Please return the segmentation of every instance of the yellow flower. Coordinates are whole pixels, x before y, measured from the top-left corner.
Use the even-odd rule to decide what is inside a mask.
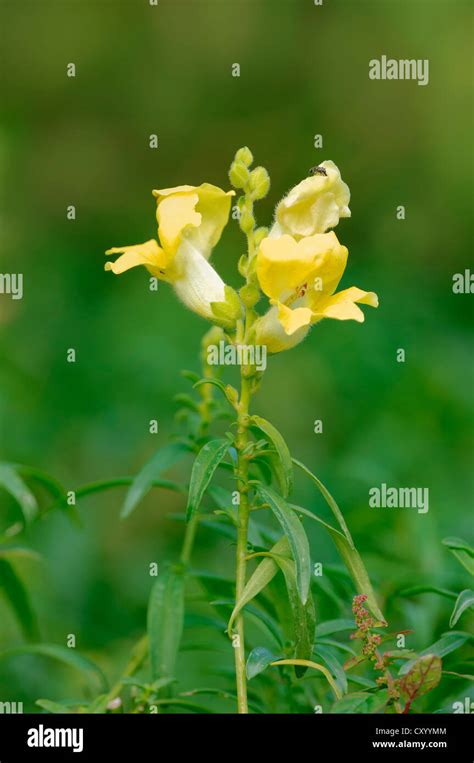
[[[144,265],[152,275],[173,285],[177,294],[190,309],[209,319],[213,317],[211,302],[225,302],[225,284],[217,273],[208,262],[213,248],[217,243],[228,220],[233,191],[226,192],[211,184],[205,183],[197,187],[188,185],[152,191],[157,201],[158,242],[153,239],[141,244],[108,249],[106,255],[122,254],[116,261],[106,263],[105,269],[120,274],[139,265]]]
[[[277,352],[292,347],[304,338],[310,326],[325,318],[364,321],[364,315],[357,303],[378,307],[378,299],[375,293],[363,291],[355,286],[335,293],[346,266],[348,250],[340,244],[334,232],[324,233],[297,240],[286,234],[278,238],[267,237],[261,243],[257,254],[256,271],[261,288],[270,299],[272,307],[256,324],[257,343],[266,344],[269,352]]]
[[[343,182],[338,167],[331,161],[324,161],[318,168],[320,172],[303,180],[288,193],[277,206],[275,214],[275,222],[270,233],[271,238],[285,234],[291,235],[298,240],[303,237],[325,232],[338,224],[340,218],[350,217],[351,213],[349,208],[350,192],[348,186]]]

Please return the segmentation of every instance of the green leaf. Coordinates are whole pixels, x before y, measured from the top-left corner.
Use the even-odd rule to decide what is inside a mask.
[[[419,697],[429,692],[437,686],[441,678],[442,662],[440,657],[432,654],[428,654],[417,659],[408,672],[400,682],[400,691],[408,700],[409,704]]]
[[[151,488],[154,481],[159,478],[161,474],[173,465],[188,451],[181,443],[171,443],[158,450],[139,472],[134,479],[127,493],[121,512],[121,518],[127,518]]]
[[[346,694],[348,690],[347,676],[342,665],[336,657],[331,649],[318,643],[314,650],[314,654],[322,659],[331,672],[337,684],[341,694]]]
[[[66,705],[51,701],[47,699],[39,699],[34,703],[49,713],[54,714],[62,714],[73,713],[74,710]]]
[[[238,393],[236,389],[229,384],[225,384],[220,380],[214,377],[209,378],[202,378],[197,381],[193,386],[197,388],[203,385],[209,384],[214,386],[218,388],[223,394],[232,407],[235,407],[235,405],[238,400]]]
[[[383,689],[374,693],[362,692],[356,692],[348,694],[333,704],[330,712],[337,714],[369,714],[381,712],[389,700],[387,689]]]
[[[216,439],[210,441],[203,446],[197,455],[192,468],[186,513],[188,522],[194,512],[198,510],[204,493],[210,482],[216,469],[225,456],[230,447],[231,443],[226,439]]]
[[[55,644],[42,643],[38,644],[25,645],[5,650],[0,653],[0,660],[22,655],[35,655],[42,656],[57,660],[74,668],[83,673],[89,680],[93,677],[98,680],[102,691],[107,690],[107,681],[101,669],[93,662],[87,658],[81,655],[74,649],[65,647]]]
[[[449,625],[451,629],[457,623],[464,611],[471,607],[474,603],[474,592],[469,589],[464,589],[459,595],[456,601],[450,620]]]
[[[429,655],[443,657],[461,647],[468,641],[473,641],[474,637],[469,633],[461,631],[451,631],[443,634],[441,638],[419,653],[419,657],[423,657]],[[417,660],[412,660],[402,666],[398,675],[406,675],[414,665]]]
[[[31,605],[29,594],[15,570],[13,566],[4,558],[0,558],[0,589],[3,593],[10,604],[22,629],[23,634],[27,640],[36,641],[39,637],[39,631],[36,616]]]
[[[334,528],[312,512],[299,506],[291,505],[292,509],[314,520],[324,527],[330,535],[342,559],[345,564],[358,592],[367,595],[367,599],[366,603],[368,607],[377,620],[379,625],[386,625],[386,622],[379,607],[367,572],[363,562],[358,552],[355,548],[340,531]]]
[[[294,561],[281,556],[275,558],[284,575],[292,614],[292,620],[294,635],[294,650],[293,657],[297,659],[309,660],[312,655],[316,626],[316,617],[313,596],[309,595],[303,604],[297,585],[297,569]],[[299,679],[306,671],[306,665],[295,665],[295,674]]]
[[[334,692],[336,699],[340,699],[341,694],[339,689],[331,674],[325,666],[311,660],[301,659],[282,659],[284,660],[279,660],[272,663],[273,666],[286,665],[292,665],[307,668],[311,668],[320,672],[324,675]]]
[[[27,477],[40,483],[48,490],[51,495],[57,499],[65,497],[66,492],[63,486],[54,478],[40,469],[27,465],[15,463],[11,465],[19,475]]]
[[[153,680],[174,676],[175,666],[180,644],[183,629],[184,613],[184,578],[182,570],[177,567],[170,567],[159,575],[152,589],[149,600],[147,625],[149,640],[149,648],[152,676]]]
[[[344,668],[330,648],[319,643],[314,650],[314,654],[322,659],[332,673],[342,695],[343,694],[347,694],[347,677]]]
[[[23,512],[24,518],[27,523],[31,522],[36,516],[38,512],[38,507],[36,498],[11,464],[5,463],[0,463],[0,485],[16,500]]]
[[[465,541],[459,538],[453,537],[450,537],[443,539],[442,543],[449,548],[455,557],[468,571],[472,575],[474,575],[474,551],[470,545]]]
[[[334,499],[322,482],[302,463],[295,459],[292,459],[293,463],[305,473],[318,488],[334,515],[343,533],[351,546],[355,548],[352,537],[346,523],[342,513]]]
[[[236,618],[244,606],[259,594],[267,586],[277,573],[279,568],[276,562],[272,557],[278,555],[290,555],[290,548],[288,540],[285,535],[273,546],[270,552],[271,556],[264,558],[255,570],[247,582],[242,593],[242,596],[236,604],[229,620],[227,628],[228,633],[231,634],[233,625]]]
[[[334,619],[318,625],[316,631],[316,637],[319,638],[335,633],[343,631],[356,631],[354,620],[346,619]]]
[[[408,588],[399,591],[397,595],[403,597],[407,597],[414,596],[425,593],[433,593],[444,597],[449,598],[455,599],[457,594],[448,590],[433,586],[427,585],[419,585]]]
[[[256,647],[249,654],[246,665],[246,672],[248,680],[250,680],[263,671],[273,662],[279,659],[279,656],[277,656],[267,649],[263,647]]]
[[[285,500],[270,488],[260,484],[256,489],[263,502],[268,503],[288,539],[296,567],[296,582],[300,598],[303,604],[307,601],[311,578],[311,564],[309,542],[302,524]]]
[[[272,424],[262,417],[254,415],[250,419],[250,424],[255,426],[264,433],[275,449],[278,457],[278,461],[281,467],[276,469],[276,475],[279,482],[281,492],[285,498],[290,494],[293,486],[293,465],[289,449],[283,437],[280,433]]]

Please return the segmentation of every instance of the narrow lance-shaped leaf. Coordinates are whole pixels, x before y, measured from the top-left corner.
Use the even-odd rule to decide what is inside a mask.
[[[474,593],[471,589],[466,589],[460,593],[455,604],[450,620],[449,624],[451,628],[456,624],[461,616],[466,610],[474,605]]]
[[[321,481],[302,463],[295,459],[292,459],[294,464],[304,472],[314,483],[318,488],[332,511],[343,533],[350,544],[354,547],[353,540],[343,515],[335,500]]]
[[[302,524],[284,499],[270,488],[259,484],[257,491],[261,499],[269,505],[288,539],[296,567],[296,580],[298,592],[302,603],[307,601],[311,577],[311,566],[309,542]]]
[[[302,603],[297,587],[295,561],[282,557],[277,557],[276,561],[284,575],[291,609],[294,635],[294,658],[305,660],[310,659],[312,655],[316,626],[316,616],[313,597],[309,594],[305,603]],[[295,672],[297,677],[301,677],[306,671],[307,666],[295,663]]]
[[[39,633],[37,619],[31,604],[29,595],[26,589],[14,568],[5,558],[0,558],[0,591],[4,593],[12,608],[22,629],[25,638],[29,640],[34,641],[39,638]]]
[[[184,445],[180,443],[171,443],[158,450],[144,466],[134,479],[126,495],[121,514],[122,519],[128,517],[134,509],[151,488],[154,481],[165,471],[178,461],[187,451]]]
[[[474,635],[463,631],[451,631],[445,633],[435,642],[424,650],[420,652],[419,657],[423,657],[429,655],[437,656],[441,658],[461,647],[468,642],[474,641]],[[399,671],[399,675],[406,675],[416,663],[416,659],[403,664]]]
[[[359,553],[341,532],[334,528],[312,512],[302,507],[291,505],[292,509],[312,519],[325,528],[331,537],[342,559],[345,564],[358,592],[367,595],[367,600],[366,604],[378,621],[376,625],[385,625],[386,622],[377,602],[369,577]]]
[[[283,437],[277,429],[269,422],[260,416],[255,415],[250,418],[250,423],[260,429],[275,448],[279,464],[281,468],[277,468],[276,472],[281,491],[286,498],[291,492],[293,484],[293,465],[290,452],[286,443]]]
[[[22,655],[35,655],[47,657],[57,660],[77,669],[89,678],[92,676],[99,681],[102,690],[107,690],[107,681],[101,669],[91,660],[81,655],[75,650],[56,644],[41,643],[35,644],[19,646],[0,652],[0,660]]]
[[[34,519],[38,512],[37,502],[35,497],[13,466],[7,463],[0,463],[0,484],[16,501],[22,510],[26,522],[29,523]]]
[[[231,445],[230,441],[226,439],[215,439],[205,444],[201,449],[197,455],[192,468],[186,513],[188,522],[194,512],[198,510],[204,494],[213,476],[215,471],[225,456]]]
[[[474,550],[467,542],[462,539],[454,537],[449,537],[442,540],[443,545],[447,546],[458,561],[467,569],[470,574],[474,576]]]
[[[229,620],[227,630],[230,635],[232,631],[233,623],[243,607],[259,594],[267,586],[277,573],[279,568],[274,558],[276,555],[289,556],[291,552],[288,540],[285,535],[274,545],[270,551],[270,556],[263,559],[250,577],[245,586],[240,599],[236,604]]]
[[[341,694],[346,694],[348,690],[348,686],[347,677],[344,668],[335,655],[330,647],[324,645],[318,644],[314,651],[315,655],[323,659],[324,663],[325,663],[335,679]]]
[[[147,624],[148,630],[150,660],[153,680],[161,678],[174,676],[176,659],[178,654],[182,634],[184,617],[184,578],[182,570],[177,567],[171,567],[160,574],[152,589],[149,600]]]
[[[342,695],[337,685],[328,669],[324,666],[311,660],[301,659],[282,659],[284,660],[279,660],[272,663],[273,666],[286,665],[300,666],[306,668],[311,668],[320,672],[325,676],[332,689],[337,699],[340,699]]]

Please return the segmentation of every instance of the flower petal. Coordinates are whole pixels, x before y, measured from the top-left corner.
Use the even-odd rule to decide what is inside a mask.
[[[255,340],[257,345],[265,345],[269,353],[276,353],[293,348],[305,338],[309,330],[309,326],[303,326],[290,335],[285,332],[278,317],[278,310],[277,306],[272,306],[266,313],[258,319],[254,325],[255,329]]]
[[[302,181],[290,191],[286,197],[278,204],[275,215],[275,224],[282,233],[288,233],[298,239],[304,236],[311,236],[317,233],[323,233],[329,229],[335,227],[341,217],[350,217],[350,210],[348,205],[350,200],[350,194],[348,186],[342,181],[339,170],[332,161],[325,161],[319,166],[325,169],[326,174],[317,174]]]
[[[313,314],[311,309],[306,307],[299,307],[292,309],[281,303],[277,303],[278,313],[278,318],[287,335],[291,335],[303,327],[311,324]]]
[[[109,270],[116,274],[120,274],[132,268],[143,264],[153,276],[163,277],[167,259],[165,254],[156,241],[153,239],[141,244],[119,247],[114,247],[106,251],[106,255],[119,254],[123,255],[114,262],[109,262],[105,263],[105,270]]]
[[[317,234],[297,241],[287,234],[277,238],[266,237],[261,243],[257,257],[256,271],[259,282],[263,290],[270,298],[284,302],[300,287],[306,285],[307,301],[314,310],[314,303],[319,301],[323,295],[331,294],[335,291],[344,271],[348,253],[346,248],[340,245],[335,233]]]
[[[199,226],[202,219],[201,215],[195,211],[196,206],[198,202],[198,195],[194,192],[187,192],[183,193],[175,193],[171,195],[165,195],[162,199],[158,201],[157,212],[158,232],[161,244],[171,257],[175,255],[181,241],[183,230],[188,226]]]
[[[350,287],[319,302],[317,310],[313,312],[313,322],[326,318],[331,318],[339,320],[355,320],[362,323],[365,319],[364,313],[355,303],[366,304],[374,307],[378,307],[378,296],[373,292],[367,292],[356,287]]]

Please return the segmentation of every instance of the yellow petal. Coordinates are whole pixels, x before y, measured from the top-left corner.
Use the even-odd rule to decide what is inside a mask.
[[[310,304],[321,299],[322,295],[334,293],[345,269],[348,253],[346,248],[340,245],[335,233],[331,232],[326,234],[317,234],[297,241],[287,234],[277,238],[266,237],[261,243],[257,257],[256,273],[262,289],[270,298],[284,302],[292,295],[296,296],[295,290],[305,285],[307,300]]]
[[[284,351],[292,348],[301,342],[306,336],[309,330],[309,326],[303,326],[290,335],[285,332],[278,317],[278,307],[272,306],[264,315],[257,319],[254,325],[255,331],[255,342],[259,345],[266,345],[268,353],[275,353]]]
[[[274,239],[266,237],[261,243],[257,256],[256,271],[258,279],[262,289],[267,296],[273,299],[282,299],[294,292],[297,287],[303,283],[312,270],[314,258],[310,247],[304,245],[300,246],[290,235],[285,235]]]
[[[359,322],[363,322],[365,318],[364,314],[356,303],[365,304],[374,307],[378,307],[378,296],[373,292],[367,292],[355,287],[351,287],[319,302],[317,310],[313,312],[313,323],[323,318],[331,318],[341,320],[355,320]]]
[[[303,327],[310,325],[313,315],[311,309],[304,307],[299,307],[292,309],[279,302],[278,305],[278,319],[285,330],[286,334],[290,336]]]
[[[166,189],[154,190],[153,194],[157,199],[157,212],[158,230],[161,244],[170,256],[174,257],[180,245],[184,238],[189,239],[202,256],[208,259],[213,248],[217,243],[228,220],[231,202],[234,191],[224,192],[221,188],[205,183],[199,186],[184,185]]]
[[[195,210],[201,215],[201,223],[196,229],[190,228],[185,232],[186,236],[205,258],[209,258],[213,247],[217,244],[228,221],[232,198],[235,194],[233,190],[226,192],[212,184],[204,183],[195,189],[199,199]]]
[[[306,178],[293,188],[283,200],[278,204],[275,217],[279,232],[291,234],[296,238],[322,233],[335,226],[341,217],[350,217],[349,206],[350,194],[348,186],[342,181],[339,170],[332,161],[326,161],[319,165],[327,171],[325,175],[319,174]]]
[[[198,202],[198,195],[194,192],[189,192],[185,193],[175,193],[171,195],[166,195],[158,202],[157,211],[158,232],[161,244],[170,257],[174,257],[181,241],[182,233],[185,228],[189,225],[194,226],[199,226],[201,222],[201,215],[195,209]]]
[[[106,255],[119,254],[123,255],[114,262],[107,262],[105,265],[105,270],[109,270],[116,274],[120,274],[132,268],[140,265],[144,265],[152,275],[162,278],[165,274],[166,262],[167,259],[164,253],[155,240],[150,240],[145,243],[121,247],[114,247],[106,251]]]

